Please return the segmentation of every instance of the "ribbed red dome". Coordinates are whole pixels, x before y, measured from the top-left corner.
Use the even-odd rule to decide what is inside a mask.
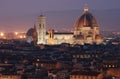
[[[92,15],[92,14],[88,12],[84,12],[84,14],[78,18],[74,25],[74,29],[80,29],[82,27],[89,27],[93,28],[94,27],[98,27],[97,21],[96,20]]]

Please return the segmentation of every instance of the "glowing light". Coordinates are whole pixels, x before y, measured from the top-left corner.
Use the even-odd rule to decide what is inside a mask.
[[[89,6],[85,5],[84,10],[84,12],[88,12],[88,7]]]
[[[20,38],[23,38],[22,34],[21,36],[20,34]]]
[[[4,33],[2,32],[1,31],[0,36],[4,36]]]
[[[15,32],[15,35],[18,35],[18,32]]]
[[[25,34],[23,37],[26,38]]]

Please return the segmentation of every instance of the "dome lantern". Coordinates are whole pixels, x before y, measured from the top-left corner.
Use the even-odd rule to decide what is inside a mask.
[[[84,10],[84,12],[88,12],[88,10],[89,10],[87,5],[85,5]]]

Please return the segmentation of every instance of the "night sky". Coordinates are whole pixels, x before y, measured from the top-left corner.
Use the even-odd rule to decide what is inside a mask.
[[[52,28],[52,26],[57,28],[60,28],[60,26],[64,26],[68,27],[69,26],[71,28],[73,26],[74,20],[67,18],[71,16],[68,16],[69,15],[73,15],[68,13],[70,12],[68,11],[76,11],[76,13],[73,13],[74,16],[79,16],[80,15],[82,14],[80,12],[79,15],[77,15],[77,11],[79,10],[82,11],[85,4],[87,4],[91,10],[91,12],[95,12],[97,13],[92,13],[98,17],[96,19],[100,20],[100,25],[102,26],[106,26],[105,28],[109,29],[108,25],[109,27],[110,25],[110,31],[112,28],[120,29],[120,9],[120,0],[0,0],[0,32],[11,32],[15,31],[22,32],[26,32],[29,28],[33,27],[34,24],[37,18],[41,13],[45,14],[48,17],[47,24],[48,29],[49,27]],[[63,18],[59,19],[60,16],[62,16],[62,12],[66,14],[63,14],[65,19],[65,15],[67,19],[68,20],[63,19],[64,20],[66,20],[63,22],[58,22],[62,20],[62,19]],[[100,17],[106,17],[100,15],[107,15],[107,11],[110,12],[110,17],[108,16],[106,16],[110,18],[104,18],[106,19],[102,20],[103,18]],[[57,14],[57,13],[59,13],[60,11],[61,15]],[[112,19],[114,19],[113,23],[112,23]],[[56,13],[54,16],[55,11]],[[104,29],[103,27],[100,28]],[[57,17],[55,17],[55,16],[59,16]],[[102,22],[103,20],[105,22]],[[115,14],[115,18],[114,16]],[[70,17],[74,17],[72,16]],[[109,24],[110,22],[111,24]],[[109,21],[106,21],[107,20]]]

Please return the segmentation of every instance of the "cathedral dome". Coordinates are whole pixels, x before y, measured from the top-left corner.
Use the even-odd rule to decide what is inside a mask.
[[[27,31],[26,35],[29,36],[33,36],[33,32],[34,30],[35,29],[31,28]]]
[[[78,18],[74,25],[74,29],[78,30],[82,28],[83,27],[89,27],[93,28],[94,27],[98,27],[97,21],[96,20],[92,14],[88,12],[88,7],[86,7],[85,6],[83,15]]]

